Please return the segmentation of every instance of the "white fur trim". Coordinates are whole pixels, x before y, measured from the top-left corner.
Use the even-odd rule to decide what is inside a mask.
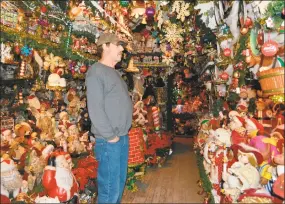
[[[47,166],[43,169],[46,170],[56,170],[56,168],[52,166]]]

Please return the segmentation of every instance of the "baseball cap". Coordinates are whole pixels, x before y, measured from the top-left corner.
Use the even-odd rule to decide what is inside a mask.
[[[118,44],[118,43],[123,46],[125,46],[128,44],[122,40],[119,39],[115,34],[109,33],[104,33],[101,35],[100,36],[96,44],[98,45],[96,46],[100,46],[104,44],[109,43]]]

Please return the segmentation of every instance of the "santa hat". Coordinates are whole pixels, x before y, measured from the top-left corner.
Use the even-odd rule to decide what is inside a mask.
[[[15,164],[13,160],[9,159],[5,159],[1,158],[1,173],[9,171],[15,170]]]
[[[40,109],[40,102],[38,98],[34,95],[31,95],[27,97],[29,106],[32,107],[37,108],[35,109]]]
[[[260,131],[264,131],[264,129],[263,125],[256,120],[257,119],[251,118],[249,119],[248,119],[245,121],[247,125],[248,125],[254,129],[256,129]]]
[[[259,150],[244,143],[239,143],[241,144],[233,144],[231,147],[232,150],[236,159],[238,160],[238,154],[239,152],[244,153],[249,153],[253,154],[256,160],[256,164],[260,165],[263,161],[263,157]],[[253,163],[252,165],[256,167],[255,163],[254,165]]]
[[[237,108],[237,110],[243,112],[247,112],[248,108],[244,105],[239,105]]]
[[[233,130],[231,134],[231,140],[232,144],[236,144],[237,145],[241,143],[245,143],[246,141],[246,137],[242,136],[241,133],[235,130]]]

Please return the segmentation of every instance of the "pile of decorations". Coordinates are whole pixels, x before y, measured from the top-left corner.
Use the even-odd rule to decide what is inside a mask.
[[[194,146],[197,157],[197,162],[201,178],[197,183],[202,189],[197,193],[205,196],[204,203],[284,203],[284,119],[285,115],[284,90],[284,2],[270,2],[262,15],[255,1],[244,3],[242,13],[239,9],[241,2],[235,1],[230,3],[222,1],[213,5],[219,12],[218,19],[220,26],[217,35],[217,56],[215,61],[205,67],[205,71],[201,77],[204,81],[208,91],[210,112],[200,117],[199,132],[195,138]]]

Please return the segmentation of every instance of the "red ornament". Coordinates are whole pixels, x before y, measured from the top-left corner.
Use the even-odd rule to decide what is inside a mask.
[[[274,56],[278,51],[278,44],[274,41],[268,41],[264,43],[261,49],[261,50],[263,54],[264,55],[268,57]]]
[[[224,54],[224,56],[229,57],[231,54],[231,50],[229,48],[225,48],[223,52]]]
[[[201,45],[197,45],[195,46],[197,51],[197,52],[201,52],[203,48]]]
[[[87,66],[86,65],[82,65],[80,68],[80,73],[85,73],[87,70]]]
[[[245,24],[246,27],[251,27],[253,23],[251,18],[249,17],[247,17],[247,18],[244,24]]]
[[[227,81],[229,77],[229,76],[226,72],[224,72],[219,76],[222,80]]]
[[[20,45],[16,45],[14,48],[14,52],[19,55],[21,51],[20,47],[18,46]]]
[[[75,74],[75,70],[73,68],[71,71],[72,76],[73,75]]]
[[[47,10],[46,6],[42,6],[41,8],[41,12],[44,13],[48,12],[47,11]]]

